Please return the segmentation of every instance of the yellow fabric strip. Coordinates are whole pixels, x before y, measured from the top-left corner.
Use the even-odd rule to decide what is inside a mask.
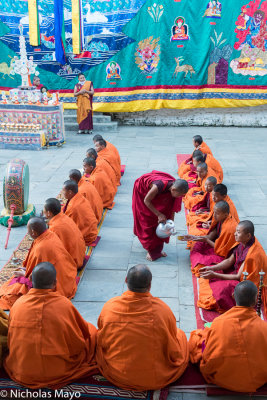
[[[38,13],[38,9],[37,0],[28,0],[29,23],[29,31],[30,45],[34,46],[38,46],[40,45],[39,38]]]
[[[78,0],[72,0],[72,36],[73,50],[73,54],[80,54],[81,47],[80,44],[80,1]]]

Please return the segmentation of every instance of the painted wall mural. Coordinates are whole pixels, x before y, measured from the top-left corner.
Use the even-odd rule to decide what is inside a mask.
[[[189,0],[81,0],[82,22],[82,49],[80,54],[73,54],[72,15],[72,0],[63,0],[63,7],[65,35],[65,64],[59,63],[56,58],[55,24],[54,15],[54,0],[38,0],[38,10],[40,33],[40,46],[31,46],[29,40],[29,17],[27,0],[1,0],[0,21],[0,89],[3,95],[8,89],[17,87],[23,83],[17,69],[25,69],[23,85],[37,75],[50,92],[59,91],[67,109],[75,107],[73,91],[79,73],[83,72],[88,80],[92,80],[96,91],[94,98],[94,109],[98,111],[114,112],[123,111],[138,111],[163,108],[229,107],[267,104],[267,0],[213,0],[209,1]]]

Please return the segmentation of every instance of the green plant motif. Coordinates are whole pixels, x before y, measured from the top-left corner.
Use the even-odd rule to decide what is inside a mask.
[[[154,22],[158,23],[164,11],[164,9],[163,5],[161,5],[154,3],[150,8],[149,6],[147,10],[149,14],[152,18],[153,18]]]

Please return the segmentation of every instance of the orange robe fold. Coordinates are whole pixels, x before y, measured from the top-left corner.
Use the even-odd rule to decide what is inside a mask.
[[[90,95],[86,93],[85,94],[77,96],[77,121],[79,125],[84,119],[86,119],[89,113],[92,109],[90,99]],[[91,86],[91,81],[86,81],[83,85],[81,89],[85,89],[85,90],[89,91]]]
[[[116,192],[117,192],[117,180],[116,175],[114,170],[111,166],[110,163],[100,156],[98,156],[96,160],[96,168],[100,170],[103,170],[110,179],[114,187]]]
[[[190,170],[190,164],[192,164],[192,154],[190,158],[186,160],[182,163],[181,164],[178,169],[178,174],[181,179],[183,179],[184,174],[188,173]],[[194,149],[195,150],[193,151],[198,150],[202,151],[202,153],[207,154],[211,154],[212,156],[212,152],[209,147],[205,142],[202,142],[202,143],[199,147]]]
[[[78,192],[71,200],[69,200],[63,209],[63,212],[68,216],[75,222],[82,234],[84,239],[87,246],[96,240],[98,231],[97,226],[97,220],[91,206],[89,202],[82,194]]]
[[[85,242],[83,236],[81,232],[73,220],[62,212],[55,216],[48,222],[49,228],[52,232],[56,233],[61,240],[65,248],[71,256],[75,263],[78,268],[82,266],[84,261],[85,253],[86,249]]]
[[[108,208],[112,207],[114,198],[116,191],[110,180],[104,171],[97,168],[95,168],[90,175],[86,176],[85,174],[82,178],[82,181],[88,181],[92,183],[95,187],[99,194],[102,200],[104,208]]]
[[[102,217],[103,211],[103,202],[98,192],[95,187],[91,182],[81,179],[78,184],[78,189],[79,193],[83,195],[89,202],[94,213],[98,223],[99,223]]]
[[[4,311],[0,309],[0,367],[2,367],[4,358],[8,353],[7,337],[8,333],[8,316]]]
[[[53,264],[57,272],[57,291],[61,294],[69,298],[73,298],[77,289],[76,279],[77,273],[77,268],[75,262],[65,248],[58,236],[53,231],[47,230],[37,238],[34,241],[23,264],[26,269],[25,278],[30,279],[33,270],[36,265],[42,262],[49,262]],[[27,293],[30,288],[27,284],[18,282],[11,283],[14,278],[13,275],[0,289],[0,307],[3,309],[10,309],[19,297]]]
[[[160,389],[179,378],[187,367],[189,356],[187,340],[184,332],[177,328],[175,318],[169,307],[159,299],[154,297],[149,293],[135,293],[127,290],[122,296],[116,297],[108,301],[104,306],[99,317],[98,323],[97,346],[96,357],[99,368],[105,378],[120,388],[137,390]]]
[[[78,379],[89,376],[98,372],[94,356],[96,343],[96,328],[84,320],[69,300],[50,289],[31,289],[28,293],[17,301],[10,311],[8,342],[10,351],[4,366],[11,379],[23,385],[33,389],[46,387],[59,388]]]
[[[253,393],[267,382],[266,353],[267,355],[267,323],[259,318],[253,308],[235,306],[222,315],[216,318],[212,323],[211,327],[204,330],[192,331],[189,342],[190,352],[190,361],[195,362],[200,361],[200,371],[207,382],[214,384],[232,391]],[[202,354],[201,349],[204,340],[204,350]]]
[[[116,181],[117,185],[120,185],[121,173],[121,165],[118,161],[117,157],[114,154],[113,150],[111,150],[106,147],[98,153],[98,155],[107,161],[113,169],[115,173],[116,177]]]
[[[111,152],[112,152],[117,161],[120,166],[121,164],[121,160],[119,152],[117,148],[111,143],[107,141],[106,142],[106,148]]]

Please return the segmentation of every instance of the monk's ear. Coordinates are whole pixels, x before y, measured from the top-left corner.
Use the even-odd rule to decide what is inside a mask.
[[[127,277],[126,275],[125,282],[127,285]]]

